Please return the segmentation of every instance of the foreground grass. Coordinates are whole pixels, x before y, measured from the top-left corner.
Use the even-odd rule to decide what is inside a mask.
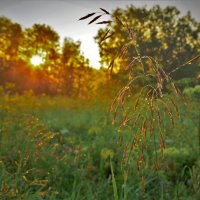
[[[145,180],[145,192],[142,192],[141,175],[133,168],[127,181],[120,163],[121,163],[123,151],[116,143],[118,136],[115,128],[112,124],[110,114],[108,111],[109,103],[107,105],[99,102],[83,102],[79,100],[69,99],[62,97],[50,97],[44,96],[36,97],[30,93],[20,96],[17,95],[9,96],[2,94],[0,98],[0,199],[23,199],[27,200],[36,199],[65,199],[69,200],[82,199],[138,199],[199,199],[200,174],[200,161],[198,155],[197,127],[195,125],[196,113],[190,116],[191,108],[188,111],[182,110],[182,118],[180,119],[176,128],[167,130],[165,157],[163,170],[155,172],[154,170],[147,167],[143,169],[142,173]],[[127,142],[130,134],[127,132]]]

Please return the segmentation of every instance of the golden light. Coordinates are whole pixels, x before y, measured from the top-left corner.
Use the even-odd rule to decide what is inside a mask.
[[[34,67],[38,67],[40,65],[44,63],[42,62],[44,62],[42,57],[38,55],[35,55],[31,57],[30,61],[31,63]]]
[[[49,66],[47,70],[50,72],[52,70],[51,66],[50,68]]]

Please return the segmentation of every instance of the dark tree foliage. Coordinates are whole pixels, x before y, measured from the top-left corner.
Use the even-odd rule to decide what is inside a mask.
[[[4,86],[8,83],[14,84],[16,92],[20,92],[21,93],[26,90],[33,90],[35,94],[45,93],[50,95],[63,94],[71,96],[75,96],[84,97],[88,96],[88,92],[93,86],[92,80],[94,75],[93,70],[89,66],[89,61],[83,55],[80,49],[81,42],[76,42],[69,38],[65,38],[62,46],[60,45],[58,33],[51,27],[44,24],[35,24],[31,27],[23,30],[19,24],[13,22],[9,19],[1,16],[0,21],[0,84]],[[32,56],[39,56],[43,59],[43,63],[38,66],[34,67],[31,62]]]
[[[151,56],[163,67],[165,71],[169,73],[186,62],[193,57],[199,54],[200,50],[200,23],[193,19],[189,11],[185,16],[180,16],[180,11],[174,7],[169,7],[163,8],[156,6],[150,9],[144,8],[137,8],[133,6],[130,6],[125,9],[116,9],[112,14],[112,23],[104,29],[100,29],[96,37],[96,41],[98,42],[101,56],[101,62],[103,66],[108,66],[110,62],[125,44],[130,40],[127,32],[117,19],[121,19],[127,24],[124,24],[133,30],[133,33],[136,37],[137,44],[136,45],[140,51],[140,56]],[[199,71],[199,66],[195,64],[186,66],[175,71],[171,74],[174,79],[180,79],[186,77],[196,77]],[[132,57],[137,55],[136,49],[131,45],[127,50],[127,55],[116,62],[114,68],[117,71],[122,70],[130,61]],[[108,29],[112,32],[114,32],[114,36],[107,39],[102,43],[102,38]],[[135,67],[135,72],[141,69],[136,67]]]
[[[18,60],[19,52],[19,48],[22,42],[23,38],[23,32],[21,27],[18,23],[14,23],[9,19],[5,17],[0,17],[0,71],[4,70],[7,66],[8,68],[12,62]]]

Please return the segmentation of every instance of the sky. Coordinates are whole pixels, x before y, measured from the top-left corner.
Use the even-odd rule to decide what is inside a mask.
[[[4,16],[10,18],[14,22],[20,23],[24,29],[32,26],[33,24],[38,23],[50,25],[59,35],[61,44],[62,44],[64,37],[71,37],[74,41],[81,40],[81,50],[85,57],[89,59],[92,66],[96,68],[100,67],[99,61],[100,59],[98,51],[98,45],[94,42],[94,37],[97,33],[98,29],[103,26],[92,25],[88,26],[86,21],[79,21],[78,19],[83,16],[87,14],[95,11],[99,11],[99,7],[104,8],[110,12],[111,11],[118,7],[123,8],[131,4],[137,7],[147,6],[148,9],[155,5],[160,5],[161,7],[172,6],[176,6],[180,10],[183,15],[189,10],[191,11],[193,17],[200,21],[200,0],[150,0],[146,1],[140,0],[0,0],[0,16]]]

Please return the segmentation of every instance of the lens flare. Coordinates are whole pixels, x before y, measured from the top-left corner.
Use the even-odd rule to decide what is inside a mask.
[[[35,67],[37,67],[42,64],[43,64],[43,60],[41,56],[37,55],[33,55],[35,56],[32,56],[30,60],[31,64]]]

